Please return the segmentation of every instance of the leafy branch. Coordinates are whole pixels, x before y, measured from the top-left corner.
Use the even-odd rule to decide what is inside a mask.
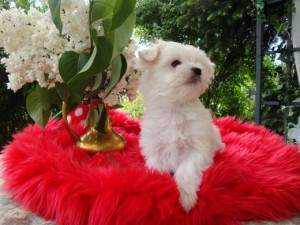
[[[44,128],[50,116],[50,109],[52,104],[59,105],[62,101],[66,101],[70,105],[75,105],[79,103],[84,99],[96,99],[100,100],[97,95],[100,89],[106,88],[106,97],[115,87],[125,73],[127,65],[125,58],[121,53],[130,40],[136,20],[134,9],[136,4],[136,0],[113,0],[89,0],[89,24],[90,48],[83,52],[67,51],[63,53],[59,61],[59,72],[64,82],[61,84],[56,84],[55,88],[49,89],[38,87],[27,97],[27,102],[26,106],[29,113],[32,118]],[[48,0],[53,22],[61,35],[63,32],[63,24],[60,17],[62,12],[60,0]],[[97,109],[98,118],[101,118],[102,110],[102,106]],[[111,77],[107,80],[107,71],[111,69]],[[94,24],[101,24],[99,27]]]

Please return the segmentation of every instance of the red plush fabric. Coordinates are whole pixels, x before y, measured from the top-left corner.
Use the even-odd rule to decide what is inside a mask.
[[[202,185],[198,193],[199,199],[197,204],[190,213],[186,214],[181,207],[178,201],[179,194],[172,176],[166,173],[162,174],[148,170],[145,166],[138,144],[139,134],[139,122],[118,111],[112,111],[111,114],[114,128],[126,138],[127,144],[123,152],[114,152],[102,154],[90,155],[86,152],[77,148],[61,120],[51,120],[43,131],[38,125],[29,126],[23,131],[15,135],[13,142],[6,146],[3,158],[5,187],[15,200],[20,203],[26,208],[48,219],[52,219],[59,225],[171,225],[237,225],[244,221],[265,220],[278,220],[292,217],[300,212],[300,156],[296,146],[284,144],[282,138],[270,132],[263,127],[241,122],[232,118],[223,118],[215,121],[221,132],[226,148],[216,155],[214,164],[205,171]],[[71,114],[71,124],[74,130],[80,135],[84,132],[80,122],[85,115],[85,111]]]

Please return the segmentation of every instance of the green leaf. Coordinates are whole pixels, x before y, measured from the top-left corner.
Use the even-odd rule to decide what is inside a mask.
[[[60,59],[59,64],[59,71],[62,78],[67,84],[69,88],[73,102],[80,103],[82,99],[83,93],[88,83],[88,81],[90,77],[80,76],[79,78],[75,79],[74,79],[78,74],[78,69],[82,68],[83,66],[82,71],[87,64],[86,62],[89,54],[85,53],[79,54],[75,52],[71,51],[68,51],[64,53]]]
[[[88,96],[91,98],[95,97],[100,91],[103,86],[105,81],[106,81],[107,75],[107,73],[105,72],[103,73],[96,74],[95,79],[94,85],[91,92],[90,92]]]
[[[98,43],[98,41],[97,30],[95,29],[91,29],[91,37],[95,45],[99,44]]]
[[[80,74],[82,74],[88,71],[92,68],[93,64],[95,65],[95,61],[97,54],[98,49],[96,48],[94,48],[92,53],[91,55],[85,64],[82,68],[78,73],[77,75]]]
[[[84,91],[87,86],[89,82],[89,79],[80,79],[82,80],[77,80],[71,83],[68,83],[68,86],[70,90],[72,102],[75,103],[79,104],[82,100]]]
[[[63,26],[60,16],[60,12],[61,0],[48,0],[48,2],[52,18],[53,21],[56,27],[59,31],[60,34],[62,34],[62,30]]]
[[[52,88],[48,90],[48,92],[49,100],[51,105],[55,105],[61,107],[62,103],[62,100],[56,89],[57,88]]]
[[[91,118],[92,114],[93,111],[94,113],[93,109],[94,108],[90,106],[89,109],[87,116],[85,120],[84,127],[86,127],[90,125]]]
[[[77,73],[68,83],[69,84],[75,81],[80,80],[87,79],[92,77],[97,74],[102,72],[109,67],[112,56],[112,54],[113,48],[111,43],[110,40],[105,37],[101,36],[102,37],[97,37],[97,43],[98,43],[95,47],[91,56],[86,64],[82,69],[82,70]]]
[[[112,0],[96,0],[93,2],[92,11],[92,22],[96,21],[97,20],[112,17],[115,2]]]
[[[118,46],[118,50],[120,54],[128,43],[131,38],[135,26],[136,20],[136,14],[133,12],[127,19],[119,28],[115,30],[117,38],[117,41],[114,43]]]
[[[110,18],[108,18],[102,21],[102,25],[104,30],[104,33],[107,34],[110,32],[110,28],[112,23],[112,19]]]
[[[49,97],[47,97],[48,93],[47,94],[48,90],[44,88],[42,88],[38,85],[27,97],[26,100],[26,107],[27,111],[32,119],[36,122],[42,127],[45,127],[49,119],[50,115],[50,110],[49,112],[50,104]]]
[[[70,94],[69,95],[68,87],[66,83],[56,83],[55,86],[55,88],[59,96],[63,101],[67,102],[68,98]]]
[[[95,80],[94,87],[93,85],[92,91],[96,90],[101,86],[102,82],[103,75],[104,74],[100,73],[96,75]]]
[[[112,62],[112,72],[109,84],[108,83],[107,93],[106,97],[107,97],[116,85],[121,79],[124,74],[125,74],[127,65],[125,57],[123,55],[119,55],[115,57]]]
[[[114,42],[113,59],[116,55],[120,54],[129,42],[132,35],[133,30],[136,22],[136,17],[135,13],[132,13],[122,25],[118,28],[112,32],[107,35],[111,41],[113,44]]]
[[[120,56],[121,56],[122,67],[121,68],[121,74],[122,76],[126,73],[127,69],[127,62],[125,56],[121,54]]]
[[[102,24],[105,33],[108,33],[111,26],[113,13],[114,10],[115,0],[96,0],[93,4],[92,9],[92,13],[91,17],[92,23],[100,19],[102,20]]]
[[[110,30],[114,30],[123,24],[125,21],[131,14],[134,11],[136,3],[136,0],[116,0],[116,1],[112,18],[112,22]]]
[[[78,60],[80,55],[77,53],[73,51],[67,51],[65,52],[64,52],[59,61],[59,71],[61,76],[64,81],[65,82],[66,82],[70,81],[73,77],[73,76],[77,74],[78,70]]]
[[[100,36],[102,37],[98,37],[98,43],[96,46],[98,50],[97,59],[99,64],[98,64],[100,72],[101,72],[108,68],[110,64],[112,57],[113,50],[113,46],[110,40],[106,37]]]
[[[72,78],[68,81],[68,85],[76,81],[78,81],[90,78],[91,77],[97,73],[98,71],[97,63],[100,63],[98,62],[97,61],[97,56],[98,52],[97,48],[94,48],[92,54],[84,65],[81,64],[80,66],[84,66],[83,67],[78,73],[76,70],[76,72]],[[79,68],[79,63],[76,66],[76,68]],[[78,60],[79,61],[79,57]],[[85,59],[86,61],[86,58]]]
[[[36,92],[39,96],[42,106],[44,110],[50,110],[50,101],[49,90],[47,88],[43,88],[38,85],[37,84],[35,91],[36,89]]]
[[[85,66],[89,60],[90,58],[90,54],[88,53],[82,53],[81,55],[80,53],[78,60],[77,71],[81,71]]]

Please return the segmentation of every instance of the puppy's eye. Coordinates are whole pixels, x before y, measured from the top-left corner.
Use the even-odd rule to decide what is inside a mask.
[[[172,67],[176,67],[182,63],[178,60],[174,60],[171,64]]]

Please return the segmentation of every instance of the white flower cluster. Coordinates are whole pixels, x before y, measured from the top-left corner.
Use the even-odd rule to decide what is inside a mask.
[[[8,79],[9,79],[8,88],[16,91],[21,88],[26,83],[37,81],[41,87],[46,87],[50,88],[54,86],[55,82],[62,82],[58,69],[58,61],[63,52],[68,50],[81,51],[89,46],[88,18],[88,5],[83,1],[62,0],[62,7],[64,11],[62,19],[64,25],[63,34],[59,36],[59,33],[51,19],[51,14],[49,10],[44,13],[32,8],[26,13],[19,9],[14,8],[0,13],[0,44],[8,54],[8,58],[4,58],[0,61],[6,65],[6,69],[9,74]]]
[[[63,25],[62,35],[60,35],[52,20],[50,10],[43,13],[33,8],[26,13],[22,10],[14,8],[0,13],[0,47],[3,47],[9,57],[1,59],[1,63],[5,64],[8,74],[9,83],[6,85],[15,92],[25,84],[37,81],[41,87],[52,88],[56,82],[63,82],[58,70],[58,65],[59,59],[64,52],[70,50],[80,53],[90,47],[88,12],[88,3],[84,0],[61,0],[61,7],[62,11],[61,18]],[[105,100],[110,106],[116,103],[118,94],[125,91],[131,101],[136,95],[140,74],[135,69],[135,58],[136,42],[131,42],[124,51],[124,54],[128,63],[127,72],[115,88]],[[100,23],[92,25],[98,27],[101,33],[101,20]],[[37,0],[43,4],[47,4],[48,0]]]

